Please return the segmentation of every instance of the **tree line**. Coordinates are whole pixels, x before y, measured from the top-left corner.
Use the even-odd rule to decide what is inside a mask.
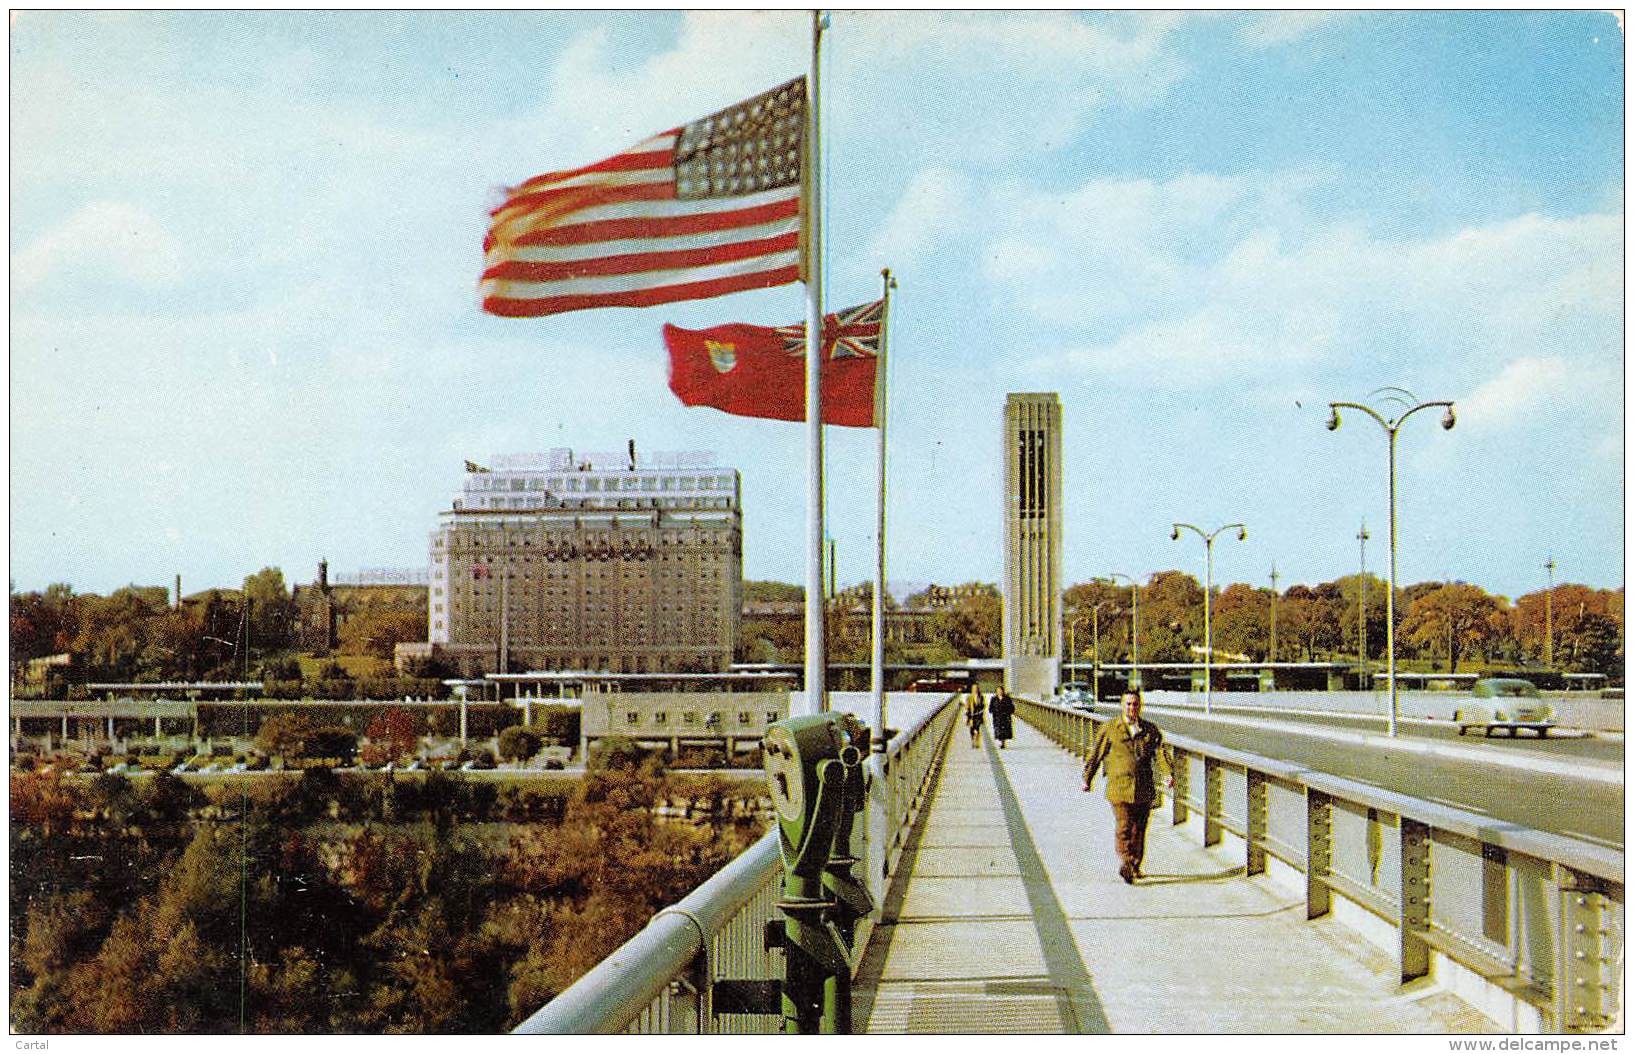
[[[74,659],[70,671],[60,671],[33,688],[35,694],[59,694],[82,682],[259,681],[272,697],[326,699],[424,697],[444,692],[439,680],[452,672],[424,662],[400,676],[389,666],[396,642],[425,639],[424,617],[399,611],[364,610],[342,624],[336,652],[301,653],[296,645],[297,611],[280,569],[269,566],[245,578],[239,589],[209,589],[173,605],[165,588],[125,586],[105,596],[79,593],[59,582],[42,591],[10,592],[10,642],[14,684],[29,660],[65,653]]]
[[[13,666],[47,655],[69,653],[79,658],[72,677],[53,687],[60,691],[73,681],[258,680],[276,698],[387,698],[440,695],[446,670],[427,667],[407,671],[410,677],[352,672],[350,668],[380,670],[398,641],[424,639],[424,620],[399,612],[365,612],[343,626],[336,656],[300,656],[294,648],[295,607],[279,570],[268,567],[246,578],[239,591],[211,590],[174,609],[162,588],[125,587],[107,596],[74,593],[66,584],[10,596]],[[1485,663],[1542,664],[1547,656],[1558,670],[1618,674],[1624,653],[1623,592],[1568,583],[1510,600],[1467,583],[1427,581],[1400,588],[1395,597],[1398,657],[1455,671],[1473,659]],[[1359,657],[1381,658],[1385,648],[1385,582],[1369,573],[1278,591],[1238,582],[1216,590],[1213,635],[1217,650],[1255,660],[1308,661]],[[1174,570],[1155,573],[1138,586],[1141,658],[1153,662],[1190,661],[1204,642],[1202,587],[1192,575]],[[930,613],[923,643],[886,642],[886,662],[947,662],[1000,655],[1001,602],[988,587],[969,589],[956,602]],[[1063,630],[1087,662],[1095,645],[1092,613],[1098,604],[1102,661],[1128,661],[1131,645],[1131,589],[1092,580],[1065,589]],[[799,662],[804,648],[802,620],[751,615],[743,618],[735,655],[741,662]],[[867,662],[871,649],[867,620],[847,617],[844,610],[870,604],[872,587],[867,582],[845,592],[846,603],[832,607],[827,634],[833,662]],[[804,596],[801,586],[750,580],[743,595],[750,601],[797,602]],[[1545,625],[1552,621],[1552,647],[1545,648]]]
[[[1427,581],[1396,590],[1397,658],[1454,673],[1474,662],[1498,666],[1541,666],[1620,677],[1624,652],[1623,589],[1601,590],[1570,582],[1510,600],[1467,583]],[[1217,657],[1257,661],[1327,661],[1382,660],[1386,650],[1386,582],[1370,574],[1357,574],[1314,585],[1297,584],[1279,592],[1238,582],[1216,589],[1212,612],[1212,638]],[[1136,587],[1097,580],[1073,585],[1063,592],[1063,646],[1080,662],[1091,662],[1098,648],[1101,662],[1129,662],[1133,653],[1133,616],[1138,606],[1140,659],[1144,662],[1197,662],[1205,641],[1203,586],[1188,573],[1171,570],[1155,573]],[[926,643],[912,646],[887,641],[885,661],[939,663],[1001,654],[1001,602],[995,594],[966,589],[967,595],[927,616]],[[798,662],[804,649],[801,620],[745,617],[739,657],[751,661]],[[866,623],[831,610],[828,629],[831,662],[867,662],[871,651]],[[852,591],[868,602],[872,593],[865,585]],[[1552,646],[1545,649],[1546,627],[1552,629]]]
[[[1453,673],[1474,663],[1499,666],[1542,666],[1546,660],[1546,624],[1552,623],[1552,646],[1547,657],[1555,669],[1620,676],[1623,652],[1623,590],[1598,590],[1578,584],[1564,584],[1510,600],[1464,582],[1426,581],[1397,590],[1395,596],[1397,657]],[[1299,584],[1280,592],[1236,582],[1216,592],[1212,614],[1212,637],[1217,655],[1237,655],[1251,661],[1327,661],[1382,660],[1386,653],[1386,581],[1359,573],[1313,586]],[[1203,588],[1194,578],[1177,570],[1156,573],[1138,587],[1140,657],[1143,662],[1195,662],[1204,642]],[[1127,662],[1131,652],[1131,617],[1136,601],[1129,586],[1097,581],[1075,585],[1064,592],[1065,625],[1075,624],[1078,655],[1087,661],[1093,649],[1094,610],[1099,606],[1101,661]]]

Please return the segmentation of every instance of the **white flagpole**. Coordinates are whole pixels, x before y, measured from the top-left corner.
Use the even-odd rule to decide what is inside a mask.
[[[807,714],[827,711],[824,585],[823,432],[821,377],[823,343],[821,147],[820,103],[821,39],[827,20],[823,11],[813,11],[811,66],[806,104],[805,154],[802,160],[804,207],[806,310],[806,402],[808,491],[805,602],[805,689]]]
[[[884,658],[884,611],[886,580],[886,430],[888,416],[887,363],[891,292],[897,285],[888,267],[881,271],[884,288],[879,350],[875,365],[875,416],[877,451],[876,565],[873,593],[871,674],[872,740],[874,751],[883,752],[886,716]]]

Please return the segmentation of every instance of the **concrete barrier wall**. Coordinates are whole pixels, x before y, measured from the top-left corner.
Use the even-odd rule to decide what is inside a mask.
[[[1340,691],[1336,692],[1287,691],[1252,692],[1215,691],[1212,697],[1214,706],[1315,711],[1386,717],[1389,705],[1387,692]],[[1556,720],[1561,726],[1596,731],[1624,731],[1625,701],[1621,699],[1603,699],[1592,693],[1544,693],[1545,700],[1554,708]],[[1450,720],[1455,710],[1468,704],[1471,698],[1468,692],[1401,691],[1398,695],[1401,717]],[[1202,705],[1202,694],[1153,689],[1144,694],[1149,704],[1171,706]]]

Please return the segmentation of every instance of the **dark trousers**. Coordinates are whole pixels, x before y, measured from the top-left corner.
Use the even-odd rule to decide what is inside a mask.
[[[1151,803],[1134,803],[1112,802],[1111,806],[1114,811],[1116,839],[1116,850],[1122,862],[1139,869],[1142,862],[1148,821],[1152,807]]]

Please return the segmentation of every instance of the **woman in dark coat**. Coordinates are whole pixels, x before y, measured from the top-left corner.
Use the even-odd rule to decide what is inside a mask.
[[[1015,711],[1015,704],[1001,684],[996,690],[988,705],[988,710],[991,717],[994,738],[999,742],[1001,749],[1007,749],[1008,742],[1013,736],[1013,715]]]

